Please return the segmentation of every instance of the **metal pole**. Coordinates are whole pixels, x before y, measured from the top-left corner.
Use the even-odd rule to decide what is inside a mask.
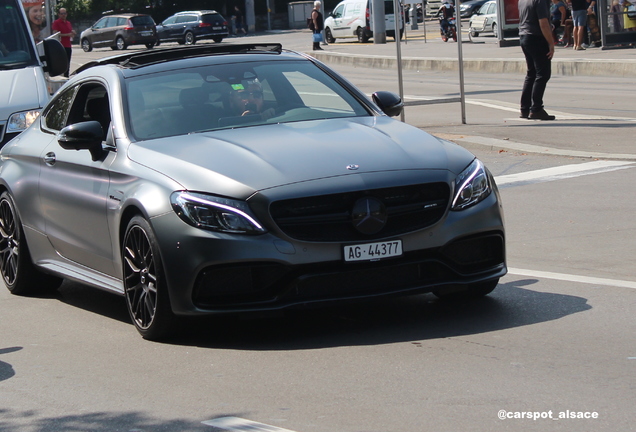
[[[404,101],[403,80],[402,72],[401,53],[401,46],[400,29],[402,22],[402,17],[400,5],[400,0],[394,0],[394,24],[395,38],[397,57],[398,82],[399,90],[399,95],[403,102]],[[401,115],[401,121],[404,122],[405,118],[404,110],[402,110]]]
[[[267,22],[268,30],[272,31],[271,30],[271,19],[270,14],[271,16],[270,4],[270,0],[266,0],[267,16]]]
[[[461,115],[461,120],[462,124],[466,124],[465,96],[464,87],[463,59],[462,46],[461,18],[459,11],[459,3],[455,6],[456,27],[457,36],[458,54],[458,61],[459,79],[460,93]],[[457,0],[457,3],[461,2]]]

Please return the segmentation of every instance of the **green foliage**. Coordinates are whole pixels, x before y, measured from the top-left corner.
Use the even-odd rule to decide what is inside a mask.
[[[68,20],[74,20],[81,19],[87,16],[90,12],[91,0],[62,0],[57,3],[55,14],[61,8],[65,8],[68,13]]]

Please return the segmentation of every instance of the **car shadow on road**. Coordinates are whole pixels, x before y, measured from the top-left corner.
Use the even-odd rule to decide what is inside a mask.
[[[0,381],[8,379],[14,376],[15,372],[11,364],[0,361]],[[23,347],[11,347],[7,348],[0,348],[0,355],[10,353],[21,350]]]
[[[538,282],[535,278],[502,283],[490,296],[472,302],[454,303],[440,301],[430,294],[381,300],[334,307],[288,312],[278,317],[251,319],[229,318],[203,318],[189,321],[183,332],[167,343],[221,349],[258,350],[292,350],[317,349],[344,346],[389,344],[399,342],[410,342],[489,332],[546,322],[591,309],[585,298],[567,295],[535,291],[525,288]]]
[[[499,284],[496,290],[487,297],[473,301],[453,303],[441,301],[431,294],[425,294],[306,309],[299,309],[274,313],[203,317],[183,319],[176,334],[163,343],[217,349],[260,350],[290,350],[317,349],[342,346],[373,345],[416,341],[482,333],[546,322],[591,309],[585,298],[567,295],[534,291],[527,288],[539,282],[535,279],[522,279]],[[65,282],[56,298],[66,304],[122,322],[131,323],[123,298],[79,284]]]

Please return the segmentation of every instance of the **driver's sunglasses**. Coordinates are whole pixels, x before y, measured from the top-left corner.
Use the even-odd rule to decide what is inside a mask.
[[[259,99],[263,98],[263,92],[259,90],[255,90],[257,91],[243,91],[239,92],[239,95],[244,99],[248,98],[250,96],[255,99]]]

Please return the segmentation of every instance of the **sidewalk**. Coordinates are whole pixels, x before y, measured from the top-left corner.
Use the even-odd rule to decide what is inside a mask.
[[[636,49],[632,48],[609,49],[589,48],[584,51],[576,51],[571,48],[556,46],[553,61],[553,75],[558,75],[636,77]],[[437,22],[428,21],[426,37],[421,23],[418,30],[407,29],[406,38],[400,46],[403,68],[413,70],[458,70],[459,44],[451,41],[445,43],[440,39]],[[525,59],[519,46],[500,47],[495,37],[477,37],[473,43],[469,40],[466,27],[462,27],[462,42],[461,47],[464,71],[471,72],[512,73],[525,73]],[[351,43],[341,41],[325,46],[326,51],[309,51],[312,56],[327,63],[366,67],[396,68],[397,49],[392,38],[387,38],[387,44],[360,44],[352,40]]]
[[[458,119],[459,104],[448,103],[435,106],[435,113],[418,107],[406,107],[407,121],[432,133],[466,146],[476,145],[493,150],[503,149],[521,154],[534,153],[588,159],[608,159],[636,161],[636,141],[633,136],[636,129],[636,106],[620,118],[610,118],[600,115],[580,115],[548,109],[558,117],[555,122],[519,121],[516,105],[507,110],[482,108],[477,116],[473,113],[466,124],[439,119]],[[588,48],[584,52],[556,46],[553,62],[553,75],[573,76],[636,77],[636,48],[613,49]],[[458,70],[459,43],[442,41],[437,30],[437,23],[428,22],[426,40],[421,27],[418,31],[407,31],[406,39],[400,46],[403,69],[450,71]],[[479,37],[472,43],[464,32],[461,47],[464,70],[468,72],[513,73],[525,74],[526,69],[524,56],[519,46],[500,47],[495,37]],[[364,68],[397,68],[397,47],[390,37],[386,44],[360,44],[355,41],[339,41],[324,47],[325,51],[304,51],[327,64],[339,64]],[[635,94],[631,88],[624,95],[628,98]],[[590,100],[586,104],[593,106],[596,101]]]

